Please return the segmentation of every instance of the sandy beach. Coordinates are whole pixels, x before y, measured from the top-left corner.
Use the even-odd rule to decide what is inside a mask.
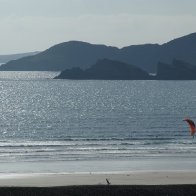
[[[143,171],[139,172],[133,171],[135,172],[107,173],[65,173],[57,174],[53,173],[43,174],[0,174],[0,195],[9,196],[7,195],[17,196],[21,195],[28,196],[51,196],[68,196],[77,195],[94,196],[99,195],[103,196],[128,195],[139,195],[143,196],[164,195],[178,196],[189,195],[196,195],[196,171]],[[106,179],[112,184],[109,185],[107,184]]]
[[[2,187],[6,186],[7,187],[50,187],[58,186],[93,185],[107,185],[106,179],[113,185],[165,185],[196,184],[196,171],[138,171],[131,172],[120,172],[106,173],[108,172],[100,173],[64,173],[54,174],[56,173],[40,174],[36,173],[32,174],[0,174],[0,186]]]

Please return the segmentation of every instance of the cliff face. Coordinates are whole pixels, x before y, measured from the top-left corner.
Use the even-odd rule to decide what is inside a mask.
[[[79,68],[74,68],[67,70],[63,71],[60,75],[55,78],[57,79],[92,79],[111,80],[141,80],[150,79],[150,77],[147,72],[144,71],[132,65],[128,65],[128,64],[117,61],[110,60],[106,59],[101,60],[97,61],[97,63],[93,65],[89,68],[85,70],[83,70]]]
[[[196,66],[190,64],[180,60],[173,60],[172,64],[160,63],[158,63],[157,68],[157,74],[156,79],[161,80],[196,80]]]

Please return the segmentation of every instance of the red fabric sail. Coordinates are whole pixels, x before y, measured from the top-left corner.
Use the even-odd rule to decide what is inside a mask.
[[[185,121],[189,124],[191,135],[192,136],[194,136],[196,129],[196,128],[195,124],[192,120],[188,119],[183,120]]]

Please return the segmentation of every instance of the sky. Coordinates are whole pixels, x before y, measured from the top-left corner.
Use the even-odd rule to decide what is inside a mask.
[[[191,33],[196,32],[196,0],[0,0],[0,54],[9,54],[38,51],[42,51],[56,44],[73,40],[83,41],[95,44],[102,44],[119,47],[119,48],[130,45],[150,43],[155,43],[162,44],[171,40]]]

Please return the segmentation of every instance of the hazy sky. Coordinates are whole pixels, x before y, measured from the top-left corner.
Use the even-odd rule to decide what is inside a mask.
[[[92,43],[103,44],[121,47],[134,44],[153,43],[164,43],[170,40],[196,31],[196,0],[0,0],[0,54],[6,54],[45,50],[55,44],[71,40],[75,40],[86,41]]]

